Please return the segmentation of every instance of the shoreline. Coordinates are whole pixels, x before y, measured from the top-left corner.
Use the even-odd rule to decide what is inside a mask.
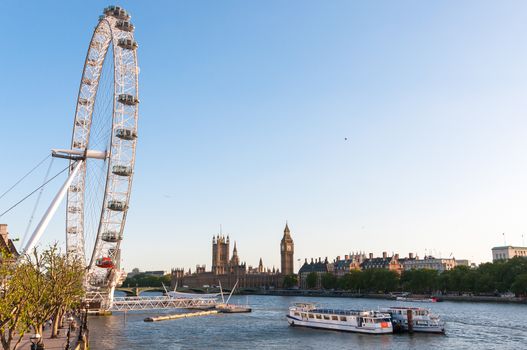
[[[359,293],[331,291],[317,290],[259,290],[257,291],[243,291],[236,294],[241,295],[258,295],[283,296],[320,297],[343,298],[361,298],[372,299],[395,300],[394,296],[387,294],[379,294],[369,293],[363,294]],[[440,303],[442,301],[487,303],[512,304],[527,304],[527,298],[513,297],[478,296],[467,296],[445,295],[413,295],[416,297],[436,297]]]

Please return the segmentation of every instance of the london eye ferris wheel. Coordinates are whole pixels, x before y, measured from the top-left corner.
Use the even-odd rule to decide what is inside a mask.
[[[85,59],[76,105],[70,149],[53,149],[52,156],[70,160],[69,176],[25,247],[26,252],[34,247],[56,210],[63,197],[67,196],[66,213],[66,247],[68,256],[85,262],[87,271],[86,288],[87,292],[97,293],[111,303],[114,288],[122,276],[120,268],[120,250],[129,204],[134,172],[139,98],[138,83],[137,44],[134,38],[134,26],[127,11],[117,5],[106,7],[94,30]]]

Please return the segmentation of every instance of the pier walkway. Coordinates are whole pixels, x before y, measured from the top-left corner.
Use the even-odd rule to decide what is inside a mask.
[[[112,306],[109,311],[120,311],[143,310],[168,309],[206,309],[215,307],[217,300],[213,298],[175,298],[167,296],[154,296],[144,297],[138,296],[140,297],[114,297]]]

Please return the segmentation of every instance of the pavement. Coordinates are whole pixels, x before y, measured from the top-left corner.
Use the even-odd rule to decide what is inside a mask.
[[[59,334],[57,338],[51,338],[51,326],[46,327],[43,332],[42,338],[46,350],[64,350],[66,346],[67,342],[67,335],[69,324],[69,322],[65,322],[64,328],[59,328]],[[34,334],[30,332],[24,336],[16,350],[31,350],[31,345],[30,337]],[[79,327],[78,326],[76,330],[71,332],[70,337],[70,349],[74,349],[77,343]],[[81,323],[77,320],[77,325]]]

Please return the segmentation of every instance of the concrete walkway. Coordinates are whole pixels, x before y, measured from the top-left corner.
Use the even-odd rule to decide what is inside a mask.
[[[69,322],[65,322],[64,325],[66,327],[59,329],[59,334],[57,338],[51,338],[51,327],[46,327],[43,332],[42,338],[46,350],[64,350],[66,346],[67,342],[67,335],[69,324]],[[34,333],[29,333],[24,336],[17,349],[24,350],[31,350],[31,344],[30,338]],[[76,330],[71,332],[70,337],[70,349],[74,349],[77,343],[79,329],[78,326]],[[80,324],[77,319],[77,324]]]

